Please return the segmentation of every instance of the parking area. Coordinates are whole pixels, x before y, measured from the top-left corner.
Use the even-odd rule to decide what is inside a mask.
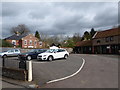
[[[79,57],[76,55],[71,55],[66,59],[62,59],[56,60],[49,62],[51,61],[40,61],[34,60],[33,63],[33,77],[35,82],[41,86],[42,85],[49,81],[61,78],[63,78],[70,75],[74,73],[79,69],[82,64],[83,61],[82,61],[81,57]]]
[[[78,58],[78,62],[80,60],[79,57],[80,57],[84,58],[86,62],[82,70],[76,75],[75,76],[65,80],[53,83],[47,84],[41,87],[44,88],[118,88],[118,58],[120,58],[119,56],[113,55],[96,55],[82,54],[78,54],[76,55],[71,55],[71,57],[77,56],[76,57]],[[76,60],[74,59],[70,60],[72,61]]]
[[[42,88],[78,88],[117,88],[118,86],[118,58],[120,58],[119,56],[115,55],[99,55],[81,54],[70,54],[70,56],[66,59],[62,59],[51,61],[37,61],[36,59],[32,61],[33,67],[33,83],[37,84],[38,85]],[[84,66],[80,72],[74,76],[70,78],[60,81],[48,84],[46,83],[52,80],[63,78],[72,74],[76,72],[81,66],[83,62],[82,58],[85,59],[85,63]]]

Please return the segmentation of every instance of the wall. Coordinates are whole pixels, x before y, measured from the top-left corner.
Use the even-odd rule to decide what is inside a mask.
[[[120,35],[118,36],[114,36],[113,38],[115,39],[112,41],[106,42],[106,38],[103,38],[93,39],[92,44],[93,42],[93,46],[97,45],[105,45],[110,44],[108,45],[113,44],[118,44],[119,43],[120,45],[120,42],[118,40],[120,39]],[[100,43],[98,44],[97,41],[100,40]]]
[[[25,70],[19,70],[17,69],[5,68],[3,66],[2,71],[2,76],[3,76],[14,79],[18,80],[22,80],[26,81],[27,79],[27,71]]]
[[[31,47],[32,48],[38,48],[39,43],[37,38],[31,34],[27,35],[26,37],[22,38],[22,48],[30,48],[31,45]],[[26,40],[27,42],[26,46],[24,42]],[[32,41],[32,43],[30,45],[30,41]],[[36,40],[36,44],[35,46],[35,42]]]

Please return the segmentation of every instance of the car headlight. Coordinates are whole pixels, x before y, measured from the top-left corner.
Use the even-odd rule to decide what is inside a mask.
[[[43,57],[46,57],[48,55],[43,55]]]

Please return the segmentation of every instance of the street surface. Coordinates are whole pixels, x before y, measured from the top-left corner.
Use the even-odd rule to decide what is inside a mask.
[[[82,70],[75,76],[71,78],[61,81],[49,84],[47,84],[41,87],[44,88],[118,88],[118,56],[101,55],[81,55],[77,54],[79,55],[71,55],[71,57],[76,56],[77,56],[79,62],[80,59],[78,58],[81,57],[85,59],[86,61],[86,62]],[[73,61],[76,59],[71,60]]]
[[[33,83],[37,85],[39,85],[40,88],[118,88],[118,56],[116,55],[98,55],[80,54],[70,54],[70,55],[67,60],[63,59],[57,60],[51,61],[53,62],[45,61],[41,61],[33,60]],[[60,81],[47,84],[47,82],[53,80],[63,78],[72,74],[78,71],[78,70],[81,66],[83,62],[82,58],[86,59],[85,60],[85,64],[80,72],[76,75],[67,79]],[[6,81],[3,81],[2,86],[5,88],[24,88],[24,87],[20,85],[19,86],[20,83],[17,83],[13,84],[8,82],[7,83],[7,78]],[[14,84],[18,84],[16,85]],[[27,85],[26,87],[28,87]]]

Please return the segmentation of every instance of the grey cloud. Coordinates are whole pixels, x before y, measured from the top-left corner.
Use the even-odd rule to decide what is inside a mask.
[[[116,7],[117,3],[107,3],[91,2],[87,3],[77,2],[66,2],[58,3],[60,2],[54,3],[45,2],[43,3],[32,3],[28,2],[20,3],[14,3],[10,2],[12,3],[3,3],[2,8],[3,25],[3,29],[1,29],[5,32],[3,32],[4,36],[9,32],[11,27],[16,26],[19,24],[24,24],[28,26],[30,29],[32,34],[33,33],[37,30],[40,32],[42,32],[46,33],[50,35],[67,34],[65,35],[73,34],[77,32],[82,33],[86,30],[90,30],[92,28],[101,28],[111,26],[111,27],[117,24],[118,7]]]

